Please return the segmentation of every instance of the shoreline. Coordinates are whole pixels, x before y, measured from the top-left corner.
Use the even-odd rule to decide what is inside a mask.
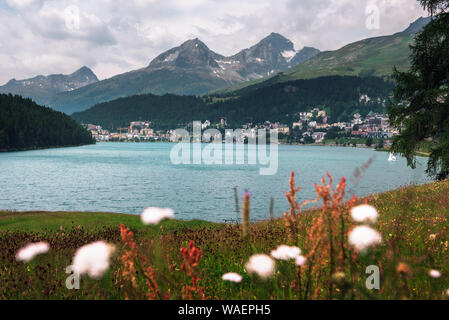
[[[20,148],[4,149],[0,149],[0,153],[16,152],[33,151],[37,150],[56,149],[65,148],[78,147],[91,145],[95,145],[96,143],[95,141],[94,143],[88,144],[69,145],[59,146],[38,147]]]
[[[107,225],[121,218],[134,220],[140,223],[140,214],[136,214],[119,212],[91,211],[87,211],[75,210],[71,211],[53,210],[27,210],[21,211],[13,209],[0,209],[0,232],[3,228],[1,223],[3,219],[25,217],[31,218],[41,216],[49,216],[60,219],[72,218],[75,216],[79,218],[89,218],[95,220],[95,223],[99,223],[98,218],[107,218],[103,222]],[[363,202],[367,199],[375,200],[383,197],[389,194],[395,194],[400,192],[405,189],[415,188],[416,189],[427,188],[437,183],[447,183],[447,181],[432,181],[424,184],[414,185],[408,185],[378,193],[374,193],[357,198],[358,202]],[[218,225],[235,224],[235,213],[232,213],[233,217],[222,221],[214,221],[202,219],[170,219],[169,221],[174,224],[199,224]],[[251,224],[265,223],[273,220],[283,220],[282,216],[271,219],[267,218],[262,220],[252,220]],[[321,206],[316,207],[305,208],[303,212],[311,212],[320,210]],[[288,205],[286,203],[286,210]]]
[[[14,209],[0,208],[0,220],[6,216],[33,215],[90,215],[110,217],[115,217],[140,218],[140,214],[127,213],[121,212],[92,211],[74,210],[65,211],[63,210],[23,210],[23,211]],[[400,192],[402,190],[408,188],[425,188],[439,182],[437,181],[432,181],[422,184],[411,184],[377,193],[372,193],[368,195],[357,197],[357,200],[362,201],[372,198],[372,199],[376,199],[390,193]],[[214,224],[230,224],[226,221],[235,221],[235,212],[233,212],[231,217],[222,221],[216,221],[201,219],[173,219],[170,221],[181,223],[196,222],[200,222]],[[315,211],[321,208],[321,206],[305,208],[303,212]],[[251,223],[257,223],[269,221],[273,219],[267,218],[268,219],[256,220],[251,221]],[[274,217],[274,220],[283,219],[281,215],[280,217]],[[286,210],[288,205],[286,203]]]

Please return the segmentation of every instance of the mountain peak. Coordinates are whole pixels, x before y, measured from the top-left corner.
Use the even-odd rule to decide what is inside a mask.
[[[184,42],[181,46],[181,47],[183,46],[194,45],[199,44],[197,45],[202,45],[207,46],[198,38],[193,38],[195,39],[190,39]]]
[[[291,64],[294,66],[301,64],[309,60],[314,57],[321,52],[317,49],[312,47],[304,47],[304,48],[297,52],[296,54],[291,61]]]
[[[202,41],[197,38],[186,41],[182,44],[163,53],[154,59],[150,64],[148,68],[153,69],[175,68],[177,67],[181,68],[204,67],[210,66],[215,68],[219,67],[215,60],[223,57],[210,50]]]
[[[411,23],[409,27],[403,31],[404,33],[413,34],[419,33],[432,19],[432,17],[430,16],[428,17],[421,17]]]
[[[85,77],[87,80],[87,78],[96,82],[98,79],[94,72],[88,67],[86,66],[82,66],[82,67],[70,75],[72,77]]]
[[[273,46],[273,47],[282,51],[294,51],[294,46],[292,42],[280,34],[278,33],[272,32],[272,33],[260,41],[256,46],[260,46],[269,45]]]
[[[288,39],[284,37],[284,36],[280,34],[275,32],[271,32],[266,38],[277,39],[281,39],[288,40]]]
[[[90,68],[86,66],[83,66],[76,71],[74,72],[90,72],[94,73],[93,72]]]

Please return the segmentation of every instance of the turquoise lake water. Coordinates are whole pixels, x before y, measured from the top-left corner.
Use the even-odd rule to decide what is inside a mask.
[[[387,191],[404,185],[421,184],[430,181],[425,172],[426,158],[418,158],[419,167],[414,170],[407,167],[405,159],[399,158],[397,162],[388,162],[388,153],[365,149],[333,147],[293,146],[279,145],[278,159],[279,167],[276,175],[268,176],[259,176],[259,166],[249,165],[173,165],[170,159],[170,151],[174,144],[164,143],[101,143],[89,146],[20,152],[0,153],[0,209],[66,211],[96,211],[140,214],[144,208],[151,206],[169,207],[175,210],[177,219],[200,219],[212,221],[236,219],[234,192],[233,188],[237,186],[240,199],[245,189],[251,191],[251,215],[255,220],[268,218],[270,196],[274,197],[274,210],[276,217],[289,207],[285,197],[291,170],[295,171],[297,184],[303,188],[299,194],[300,200],[315,198],[313,183],[318,182],[328,169],[337,181],[344,175],[348,181],[348,187],[358,196]],[[351,181],[354,171],[374,156],[374,160],[356,187]]]

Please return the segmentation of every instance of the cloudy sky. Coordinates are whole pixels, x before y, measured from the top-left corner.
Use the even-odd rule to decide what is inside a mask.
[[[415,0],[122,0],[0,0],[0,85],[12,78],[21,79],[32,77],[39,74],[70,73],[84,65],[90,66],[101,80],[121,73],[146,66],[158,54],[189,39],[198,37],[217,53],[231,55],[254,44],[272,32],[277,32],[292,40],[297,50],[305,46],[312,46],[322,50],[332,50],[354,41],[369,37],[390,34],[404,30],[412,21],[425,14]],[[379,29],[375,28],[373,5],[379,12]],[[367,28],[367,20],[372,22]]]

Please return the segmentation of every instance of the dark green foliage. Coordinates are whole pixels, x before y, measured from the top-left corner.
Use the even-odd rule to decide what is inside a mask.
[[[326,110],[333,121],[349,120],[356,111],[366,116],[370,111],[380,112],[384,111],[382,101],[388,98],[394,85],[379,78],[369,77],[364,78],[332,76],[308,80],[300,80],[283,83],[277,83],[268,87],[242,91],[239,96],[212,96],[201,98],[186,96],[164,95],[165,96],[145,95],[133,96],[99,104],[86,111],[73,114],[72,117],[79,122],[98,124],[111,129],[129,125],[129,122],[137,120],[149,120],[153,122],[153,127],[157,129],[175,129],[195,120],[219,122],[221,117],[225,117],[229,126],[238,127],[248,122],[259,123],[266,121],[291,123],[298,120],[298,112],[310,111],[313,107],[319,107]],[[371,97],[371,101],[367,103],[359,101],[362,93]]]
[[[115,129],[121,127],[127,127],[131,121],[142,120],[151,120],[153,127],[164,129],[175,129],[189,121],[198,120],[207,120],[206,115],[201,116],[203,109],[209,109],[203,101],[199,98],[188,96],[179,96],[168,94],[161,96],[149,94],[126,97],[99,104],[83,112],[73,114],[72,116],[77,122],[98,124],[109,129]]]
[[[408,72],[395,72],[394,77],[397,82],[397,86],[394,92],[394,101],[390,104],[389,111],[391,123],[401,129],[401,134],[393,141],[393,151],[400,153],[406,157],[410,166],[415,167],[415,152],[425,143],[432,141],[431,145],[427,171],[431,175],[438,179],[443,179],[449,177],[449,90],[448,86],[449,76],[449,13],[439,13],[416,38],[416,42],[412,48],[412,66]],[[449,1],[420,1],[426,8],[432,11],[448,7]]]
[[[0,150],[19,150],[41,148],[63,146],[71,146],[94,143],[90,133],[68,116],[60,112],[57,112],[49,108],[40,106],[36,104],[30,99],[25,99],[19,96],[8,95],[0,94]]]
[[[445,0],[419,0],[422,6],[432,14],[433,14],[439,11],[444,11],[448,9],[449,7],[449,1]]]

